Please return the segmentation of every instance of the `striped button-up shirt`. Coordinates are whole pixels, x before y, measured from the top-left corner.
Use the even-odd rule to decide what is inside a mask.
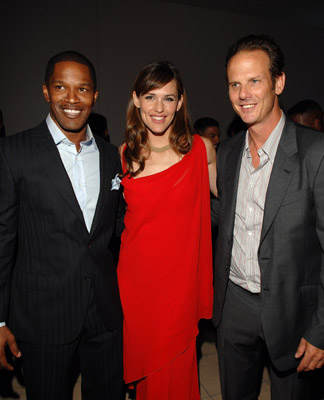
[[[242,157],[241,164],[236,205],[233,238],[233,243],[230,274],[231,281],[249,291],[253,293],[260,293],[260,269],[258,261],[258,251],[263,221],[265,200],[269,181],[273,165],[279,142],[285,122],[285,117],[283,112],[281,119],[262,147],[258,151],[260,162],[258,167],[254,168],[252,164],[252,159],[249,146],[249,135],[248,130],[246,133],[245,146]]]

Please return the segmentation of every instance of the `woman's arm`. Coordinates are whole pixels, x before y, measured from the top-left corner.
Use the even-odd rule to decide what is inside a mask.
[[[216,151],[212,143],[209,139],[202,136],[201,137],[205,144],[206,148],[208,165],[209,177],[210,186],[210,190],[217,198],[216,176],[217,178],[216,163]]]

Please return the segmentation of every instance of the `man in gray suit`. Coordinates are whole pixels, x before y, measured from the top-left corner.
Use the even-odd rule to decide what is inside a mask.
[[[213,322],[217,328],[217,339],[222,395],[225,400],[250,400],[258,398],[264,364],[269,362],[272,399],[281,400],[297,399],[306,400],[310,398],[310,379],[315,370],[322,367],[324,360],[324,137],[313,130],[297,125],[284,116],[279,104],[279,96],[285,87],[284,60],[281,50],[271,37],[263,35],[249,35],[238,40],[229,50],[226,60],[227,76],[230,100],[235,111],[242,118],[248,129],[220,144],[218,153],[219,230],[215,266],[215,294]]]
[[[6,345],[17,358],[21,356],[28,400],[71,400],[75,374],[82,372],[82,398],[89,400],[116,400],[121,398],[123,389],[122,374],[122,313],[117,283],[116,268],[108,245],[115,229],[117,212],[120,200],[117,175],[120,171],[120,161],[117,148],[100,138],[93,135],[87,123],[89,115],[98,95],[95,71],[90,61],[80,53],[69,51],[55,55],[48,61],[42,93],[49,104],[50,111],[46,119],[37,127],[5,138],[0,143],[0,367],[11,369],[4,352]]]

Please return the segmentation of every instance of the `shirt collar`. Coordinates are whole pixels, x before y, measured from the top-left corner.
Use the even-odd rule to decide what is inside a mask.
[[[286,119],[284,114],[281,110],[281,117],[278,123],[267,139],[263,146],[257,151],[260,155],[260,151],[265,153],[273,163],[276,153],[277,149],[285,123]],[[246,133],[245,142],[245,149],[244,151],[248,157],[250,156],[249,141],[249,133],[247,129]]]
[[[54,141],[57,146],[64,141],[68,143],[72,143],[59,128],[53,120],[50,114],[46,117],[46,122],[49,130]],[[97,150],[97,146],[91,130],[89,125],[87,125],[86,134],[86,140],[80,143],[87,146],[93,144],[96,150]]]

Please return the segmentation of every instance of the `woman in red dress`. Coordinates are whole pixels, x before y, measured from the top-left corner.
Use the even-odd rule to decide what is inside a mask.
[[[216,196],[216,154],[211,141],[191,133],[186,105],[186,94],[178,71],[170,62],[154,62],[144,67],[137,76],[128,106],[126,133],[126,140],[120,149],[124,172],[122,181],[127,208],[125,219],[125,229],[122,235],[118,272],[119,285],[124,314],[124,374],[125,382],[136,386],[136,400],[200,400],[198,380],[195,343],[198,332],[198,321],[202,318],[212,318],[212,261],[210,207],[210,189]]]

